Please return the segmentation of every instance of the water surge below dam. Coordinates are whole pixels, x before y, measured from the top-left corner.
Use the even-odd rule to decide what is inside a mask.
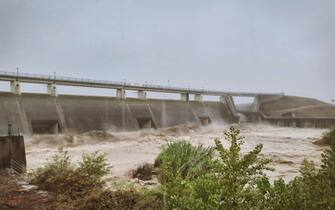
[[[35,135],[28,139],[26,147],[27,153],[28,170],[36,168],[45,164],[53,155],[57,154],[60,148],[68,152],[73,161],[79,161],[82,154],[94,152],[98,150],[107,154],[108,162],[113,166],[111,174],[119,179],[129,179],[129,171],[144,163],[153,163],[155,159],[161,150],[168,142],[173,141],[186,140],[196,145],[213,146],[215,138],[220,138],[225,146],[228,146],[228,142],[223,139],[223,131],[229,128],[229,125],[220,124],[213,124],[205,127],[193,126],[179,126],[163,129],[150,129],[138,131],[126,132],[117,132],[109,131],[105,133],[97,131],[93,131],[80,134],[39,135]],[[262,157],[268,158],[272,160],[271,166],[276,170],[268,173],[271,179],[283,178],[287,181],[299,174],[299,168],[304,158],[311,160],[318,164],[320,163],[320,156],[325,147],[321,147],[313,144],[312,142],[318,139],[325,130],[321,129],[305,128],[287,128],[268,125],[256,124],[246,124],[242,125],[236,125],[241,131],[241,135],[245,136],[245,143],[242,147],[242,152],[246,152],[252,149],[258,144],[263,144]]]

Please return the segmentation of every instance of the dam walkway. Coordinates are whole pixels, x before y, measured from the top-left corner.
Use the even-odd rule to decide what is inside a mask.
[[[67,77],[52,75],[32,74],[4,71],[0,71],[0,81],[7,81],[11,83],[11,91],[13,94],[20,95],[21,93],[20,83],[28,83],[47,84],[47,93],[56,97],[57,93],[56,88],[57,85],[68,86],[90,87],[95,88],[101,88],[116,89],[116,96],[120,98],[124,98],[126,90],[138,91],[138,98],[142,99],[146,99],[146,92],[152,92],[175,93],[180,94],[181,100],[187,101],[190,99],[190,95],[194,95],[194,101],[202,101],[203,95],[212,96],[219,96],[221,101],[224,101],[226,96],[249,97],[255,97],[261,95],[265,96],[284,95],[284,93],[272,93],[250,92],[224,91],[201,89],[188,88],[167,86],[146,84],[141,84],[125,82],[121,82],[102,80],[87,79],[79,78]]]

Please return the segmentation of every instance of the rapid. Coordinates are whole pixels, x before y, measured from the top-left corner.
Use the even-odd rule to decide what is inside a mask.
[[[187,125],[155,130],[144,130],[132,132],[111,132],[92,131],[80,134],[37,135],[30,137],[26,142],[27,166],[29,171],[43,165],[61,150],[67,151],[70,156],[72,161],[76,162],[81,159],[82,154],[95,152],[97,150],[107,154],[108,163],[112,166],[112,176],[119,179],[129,179],[129,172],[144,163],[153,163],[155,159],[161,150],[168,142],[184,140],[188,141],[195,145],[214,146],[214,139],[219,138],[227,148],[230,143],[224,139],[223,131],[228,129],[232,125],[220,125],[215,124],[202,127]],[[271,179],[283,178],[285,181],[289,181],[299,174],[299,168],[302,162],[305,158],[314,162],[320,165],[321,153],[325,148],[312,143],[319,139],[325,130],[321,129],[277,127],[263,124],[242,124],[234,126],[239,128],[244,137],[242,148],[243,153],[250,151],[258,144],[263,144],[263,148],[261,156],[272,160],[271,166],[276,170],[267,172]]]

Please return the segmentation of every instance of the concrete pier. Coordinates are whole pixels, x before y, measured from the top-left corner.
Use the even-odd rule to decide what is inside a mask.
[[[126,96],[125,91],[124,89],[116,89],[116,97],[121,99],[125,99]]]
[[[195,94],[194,96],[194,100],[197,101],[203,101],[203,96],[200,94]]]
[[[10,86],[11,92],[15,95],[21,95],[21,90],[19,81],[15,80],[14,80],[10,82]]]
[[[189,93],[182,93],[180,94],[180,98],[183,102],[184,101],[188,102],[189,100]]]
[[[237,116],[237,111],[235,105],[234,100],[232,96],[221,96],[220,99],[221,102],[225,104],[228,108],[230,113],[231,113],[231,115],[237,118],[239,118],[238,114]]]
[[[138,95],[138,99],[140,99],[145,100],[147,96],[146,92],[143,90],[138,90],[137,95]]]
[[[50,84],[48,84],[47,87],[47,93],[52,96],[57,96],[56,84],[52,83]]]

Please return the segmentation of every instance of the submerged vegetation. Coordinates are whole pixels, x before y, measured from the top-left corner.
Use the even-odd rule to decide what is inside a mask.
[[[32,183],[36,184],[41,188],[55,193],[58,201],[54,209],[187,209],[295,209],[335,209],[335,145],[333,140],[330,147],[323,153],[321,167],[316,167],[313,162],[305,160],[300,170],[301,174],[287,184],[281,178],[271,183],[265,172],[273,169],[268,166],[270,160],[259,157],[263,146],[259,144],[252,150],[243,155],[241,151],[243,140],[238,129],[232,127],[225,134],[225,138],[231,145],[226,149],[219,139],[215,139],[215,146],[211,148],[206,148],[202,146],[195,146],[184,141],[177,142],[168,144],[162,151],[156,159],[154,166],[147,164],[141,166],[133,172],[134,177],[149,179],[155,170],[160,184],[152,189],[119,189],[113,190],[105,189],[105,182],[103,178],[109,173],[109,166],[106,162],[105,155],[97,152],[90,155],[84,155],[82,160],[77,166],[71,163],[69,157],[66,152],[56,156],[45,166],[35,171],[32,175]]]

